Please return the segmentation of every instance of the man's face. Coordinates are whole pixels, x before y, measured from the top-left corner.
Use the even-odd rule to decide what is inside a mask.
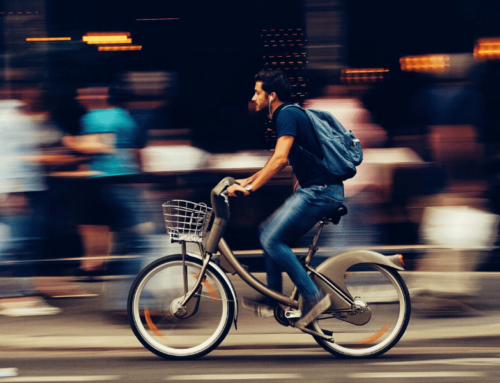
[[[256,106],[256,111],[260,111],[265,110],[267,109],[269,104],[268,95],[262,88],[262,84],[264,84],[260,81],[257,81],[255,85],[255,92],[252,101],[255,102]]]

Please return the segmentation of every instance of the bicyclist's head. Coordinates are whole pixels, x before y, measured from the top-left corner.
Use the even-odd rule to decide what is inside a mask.
[[[252,99],[256,105],[256,110],[259,111],[267,109],[271,103],[281,103],[290,101],[292,87],[287,77],[284,72],[278,70],[276,71],[260,71],[255,77],[255,93]]]

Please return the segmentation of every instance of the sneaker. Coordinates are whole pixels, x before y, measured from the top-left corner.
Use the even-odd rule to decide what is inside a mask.
[[[21,298],[17,299],[15,298],[2,300],[0,303],[0,315],[16,317],[29,316],[54,315],[60,313],[61,309],[51,306],[45,302],[42,298],[36,297],[30,298]]]
[[[304,328],[308,325],[315,319],[321,315],[324,311],[330,307],[331,303],[330,295],[329,294],[319,299],[315,299],[311,301],[305,301],[303,304],[303,311],[305,314],[295,323],[295,327],[299,328]]]
[[[250,300],[246,298],[243,298],[242,303],[243,308],[253,311],[256,316],[261,318],[274,317],[274,307],[271,306],[266,298],[259,299],[255,301]]]

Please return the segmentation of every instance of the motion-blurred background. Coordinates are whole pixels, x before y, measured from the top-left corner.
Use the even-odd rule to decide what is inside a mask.
[[[360,138],[366,154],[357,176],[345,183],[349,215],[322,237],[318,259],[347,248],[370,248],[386,254],[403,253],[407,270],[422,276],[426,288],[459,297],[475,296],[480,288],[474,283],[445,276],[425,279],[428,272],[499,271],[498,228],[500,173],[500,30],[498,1],[449,0],[416,2],[352,0],[221,0],[217,1],[89,0],[4,0],[0,2],[0,229],[2,270],[6,279],[29,279],[28,285],[1,288],[6,297],[40,294],[47,297],[85,294],[77,280],[134,274],[149,260],[174,250],[165,235],[160,203],[176,198],[208,203],[209,190],[224,176],[245,177],[260,169],[271,155],[275,142],[267,119],[254,113],[252,99],[255,72],[282,68],[293,82],[293,100],[307,107],[329,110]],[[254,271],[263,271],[256,227],[293,192],[292,172],[288,167],[262,190],[247,199],[232,201],[232,215],[226,241]],[[93,133],[88,111],[119,109],[131,118],[129,133],[115,133],[106,162],[126,164],[120,173],[105,167],[96,172],[93,161],[104,154],[66,137]],[[123,223],[132,216],[140,241],[124,247],[130,226]],[[311,237],[297,241],[297,253],[305,252]],[[66,277],[66,284],[51,282],[51,277]]]

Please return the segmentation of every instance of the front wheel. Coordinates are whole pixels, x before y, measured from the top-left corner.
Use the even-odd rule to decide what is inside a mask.
[[[169,359],[192,359],[205,355],[217,347],[229,332],[234,315],[234,304],[229,286],[209,264],[207,269],[202,284],[189,303],[193,308],[188,316],[179,317],[172,313],[173,302],[184,296],[184,285],[182,255],[176,255],[160,259],[150,264],[138,275],[131,288],[128,300],[128,315],[130,324],[135,335],[146,348],[157,355]],[[201,260],[193,258],[188,258],[185,263],[187,268],[188,286],[188,292],[192,289],[202,268]]]
[[[339,319],[340,313],[328,311],[312,323],[315,330],[321,333],[333,336],[335,342],[331,342],[315,337],[316,341],[326,350],[339,357],[346,358],[365,358],[378,356],[388,351],[397,343],[404,333],[409,322],[411,309],[410,297],[406,286],[400,275],[394,270],[381,265],[365,263],[352,266],[344,274],[344,284],[353,298],[358,299],[367,304],[371,312],[371,316],[368,322],[362,325],[356,325]]]

